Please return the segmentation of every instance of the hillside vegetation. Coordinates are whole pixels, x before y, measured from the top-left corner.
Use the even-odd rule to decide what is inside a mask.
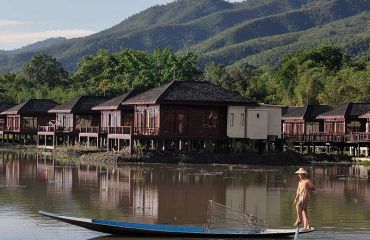
[[[290,54],[284,55],[281,62],[275,67],[262,66],[257,68],[247,64],[237,64],[228,67],[220,64],[212,63],[206,65],[204,72],[199,72],[196,66],[197,57],[194,53],[176,54],[168,49],[156,49],[152,54],[142,51],[126,49],[114,54],[101,50],[95,55],[89,56],[80,61],[76,72],[68,74],[57,60],[47,55],[36,55],[17,72],[13,73],[0,74],[0,102],[21,102],[31,98],[51,98],[59,102],[64,102],[80,95],[103,95],[114,96],[129,90],[137,89],[141,90],[161,85],[173,80],[188,80],[193,79],[210,81],[231,91],[235,91],[251,100],[260,102],[289,105],[302,105],[307,103],[337,105],[347,102],[370,102],[370,50],[357,60],[346,55],[340,47],[321,45],[319,46]]]
[[[250,0],[240,3],[232,3],[222,0],[178,0],[166,5],[155,6],[137,14],[110,28],[87,37],[66,40],[62,39],[43,45],[38,44],[13,51],[0,52],[0,72],[15,71],[37,54],[44,53],[56,58],[69,72],[78,70],[77,63],[86,56],[96,54],[101,48],[111,52],[118,52],[126,48],[151,52],[158,47],[169,48],[176,52],[184,53],[189,51],[199,54],[199,66],[203,69],[208,62],[221,63],[227,65],[247,63],[257,66],[272,64],[277,66],[283,55],[320,44],[330,44],[342,47],[349,56],[362,56],[369,45],[370,0]]]

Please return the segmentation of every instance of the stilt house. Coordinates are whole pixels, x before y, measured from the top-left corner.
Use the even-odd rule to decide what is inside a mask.
[[[164,146],[166,141],[178,142],[180,150],[185,141],[188,145],[191,141],[202,140],[222,140],[227,138],[227,109],[228,105],[245,105],[249,103],[247,99],[239,95],[226,90],[209,82],[203,81],[173,81],[169,83],[134,96],[121,103],[125,106],[134,106],[134,128],[133,133],[135,139],[150,139],[160,143]]]
[[[13,133],[26,134],[36,134],[39,126],[48,125],[50,121],[54,119],[52,114],[48,113],[48,109],[49,110],[57,105],[57,103],[51,100],[45,99],[32,99],[27,101],[2,112],[0,114],[7,117],[6,124],[6,130]]]
[[[121,141],[127,140],[129,145],[132,143],[131,139],[133,131],[134,119],[134,105],[122,105],[123,102],[130,97],[132,97],[135,93],[134,91],[130,91],[111,99],[96,106],[92,108],[92,110],[101,112],[101,119],[100,121],[101,131],[107,134],[107,146],[108,150],[113,146],[117,146],[117,150],[121,150],[121,145],[122,147]]]
[[[2,131],[6,130],[7,126],[7,116],[5,115],[0,115],[0,131]],[[15,104],[7,103],[0,103],[0,113],[5,111],[15,106]]]
[[[319,133],[324,131],[324,119],[316,119],[319,115],[331,110],[332,110],[332,107],[325,105],[306,105],[299,107],[290,107],[286,108],[282,116],[282,124],[283,134],[290,135],[297,135],[314,134]]]
[[[81,138],[86,138],[89,145],[90,143],[90,138],[94,139],[96,144],[99,145],[100,121],[100,111],[93,111],[92,108],[102,103],[108,99],[100,96],[81,96],[76,99],[54,107],[47,112],[54,115],[54,120],[53,124],[41,127],[38,133],[39,136],[52,136],[53,146],[58,144],[60,141],[59,137],[63,137],[62,140],[63,143],[73,141],[77,136],[80,143]]]
[[[365,118],[360,118],[360,116],[365,114],[370,111],[370,103],[348,103],[337,107],[318,116],[317,119],[320,120],[320,119],[324,120],[324,132],[327,133],[344,134],[356,132],[365,132],[366,128],[366,122],[367,122]]]

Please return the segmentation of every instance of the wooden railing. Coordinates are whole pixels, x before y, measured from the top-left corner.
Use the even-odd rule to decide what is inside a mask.
[[[99,130],[99,126],[92,126],[88,127],[80,127],[79,130],[80,133],[99,133],[100,129]]]
[[[48,126],[39,126],[38,129],[39,132],[72,132],[74,131],[73,127],[64,127]]]
[[[9,127],[10,126],[6,127],[6,129],[4,130],[9,131],[14,131],[19,132],[20,131],[20,127],[11,126]]]
[[[132,130],[131,126],[121,126],[119,127],[109,127],[108,130],[108,134],[132,134],[131,128]]]
[[[284,139],[289,139],[296,142],[344,142],[346,141],[346,137],[344,133],[329,133],[319,132],[321,133],[303,134],[290,134],[284,133],[283,136]]]
[[[346,135],[346,137],[347,141],[352,142],[363,142],[370,141],[370,133],[368,132],[353,132],[351,133]]]
[[[134,130],[134,134],[137,135],[144,135],[146,136],[159,135],[160,129],[161,128],[145,128],[147,127],[141,128],[135,127]]]
[[[55,132],[56,130],[57,129],[53,126],[39,126],[38,129],[39,132]]]

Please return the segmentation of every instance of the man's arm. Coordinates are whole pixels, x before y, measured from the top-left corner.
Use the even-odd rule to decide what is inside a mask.
[[[309,190],[314,191],[315,191],[316,187],[315,186],[311,180],[308,181],[308,186]]]

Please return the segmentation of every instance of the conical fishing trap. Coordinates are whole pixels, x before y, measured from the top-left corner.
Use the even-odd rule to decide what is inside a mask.
[[[211,200],[209,200],[206,207],[204,215],[204,231],[212,231],[212,229],[228,229],[232,228],[241,232],[262,232],[266,231],[267,226],[264,221],[255,216],[227,206],[215,202]]]

